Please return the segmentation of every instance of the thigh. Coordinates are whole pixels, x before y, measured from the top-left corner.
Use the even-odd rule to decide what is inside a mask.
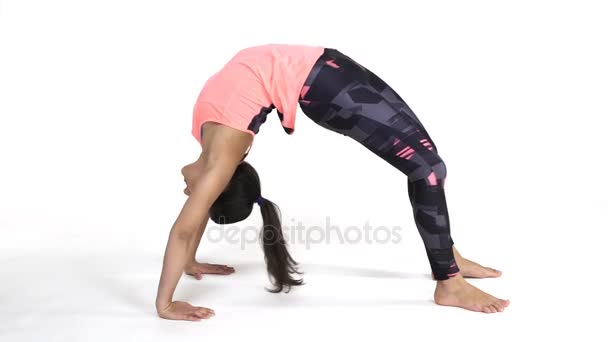
[[[421,123],[406,102],[385,82],[373,72],[337,50],[327,48],[317,61],[305,82],[300,99],[300,104],[305,106],[309,103],[315,105],[326,104],[331,105],[333,100],[337,98],[346,91],[354,104],[372,104],[389,106],[394,110],[403,112],[420,125]]]
[[[314,66],[310,76],[306,81],[300,105],[306,115],[321,126],[354,139],[370,150],[409,175],[413,173],[425,173],[428,168],[441,163],[437,150],[421,122],[401,97],[387,84],[372,72],[348,57],[334,50],[324,54]],[[424,169],[419,167],[425,165]]]

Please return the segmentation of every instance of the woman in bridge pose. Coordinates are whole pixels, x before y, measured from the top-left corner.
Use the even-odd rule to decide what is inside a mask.
[[[440,157],[436,146],[418,118],[400,96],[379,77],[336,49],[298,45],[270,44],[243,49],[206,82],[195,104],[191,132],[201,146],[201,153],[196,161],[182,168],[188,197],[171,230],[165,253],[156,301],[157,312],[163,319],[198,320],[214,316],[213,310],[173,299],[173,294],[182,271],[199,279],[204,273],[229,274],[235,271],[229,266],[198,263],[194,257],[209,218],[215,222],[227,224],[240,221],[248,217],[257,203],[260,208],[264,224],[262,239],[267,268],[275,293],[303,283],[295,277],[297,264],[289,254],[281,230],[281,224],[276,205],[262,196],[259,177],[252,166],[244,160],[253,143],[255,136],[271,111],[276,109],[282,126],[288,135],[294,132],[297,106],[318,125],[353,139],[403,173],[408,179],[408,192],[417,228],[422,238],[436,285],[434,299],[437,304],[451,306],[488,313],[502,312],[510,301],[497,298],[480,290],[467,282],[464,277],[484,278],[501,276],[501,272],[478,264],[462,257],[453,245],[444,188],[447,167]]]

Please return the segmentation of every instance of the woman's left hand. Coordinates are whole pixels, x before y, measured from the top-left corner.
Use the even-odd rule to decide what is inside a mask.
[[[186,264],[184,269],[185,273],[189,275],[194,276],[197,280],[201,279],[203,274],[211,274],[228,275],[234,273],[235,269],[226,265],[213,264],[205,263],[200,263],[196,261],[191,261]]]

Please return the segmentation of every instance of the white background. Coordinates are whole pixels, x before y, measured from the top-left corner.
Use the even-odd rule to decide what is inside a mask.
[[[608,91],[607,12],[600,1],[430,1],[411,3],[400,1],[3,1],[0,11],[0,341],[178,341],[295,340],[461,340],[474,341],[605,336],[599,323],[606,307],[606,207],[606,95]],[[432,304],[434,282],[411,214],[405,176],[350,139],[321,128],[299,112],[294,135],[285,135],[274,112],[263,125],[247,160],[260,172],[263,194],[280,205],[285,224],[323,225],[326,217],[343,229],[350,225],[403,226],[400,244],[291,244],[292,255],[301,265],[307,284],[287,294],[270,294],[259,245],[201,242],[197,260],[233,265],[237,272],[229,277],[207,276],[200,281],[184,275],[173,298],[216,310],[214,319],[199,322],[169,321],[156,317],[154,301],[168,233],[184,201],[181,167],[197,158],[200,147],[190,134],[192,106],[205,80],[242,47],[268,43],[311,44],[337,48],[378,74],[407,101],[430,133],[448,167],[446,190],[454,240],[464,256],[504,271],[503,278],[471,281],[478,287],[512,302],[504,313],[488,315]],[[238,227],[261,224],[258,210]]]

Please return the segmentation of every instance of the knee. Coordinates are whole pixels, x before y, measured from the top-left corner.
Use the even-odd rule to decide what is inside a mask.
[[[442,180],[446,178],[447,174],[447,169],[445,164],[442,160],[441,162],[432,166],[432,171],[435,175],[437,178]]]
[[[428,174],[426,177],[426,183],[431,186],[442,185],[445,178],[447,174],[446,164],[442,161],[441,162],[430,167]]]
[[[442,185],[447,175],[447,169],[445,164],[441,159],[438,162],[431,165],[427,164],[419,167],[416,171],[409,175],[410,180],[415,182],[416,181],[424,180],[428,186],[433,186]]]

